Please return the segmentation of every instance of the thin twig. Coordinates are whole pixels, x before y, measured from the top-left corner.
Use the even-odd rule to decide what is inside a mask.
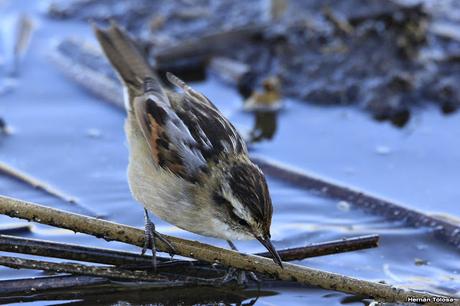
[[[62,191],[43,182],[36,178],[32,177],[32,176],[12,167],[4,162],[0,162],[0,172],[1,172],[21,182],[43,191],[57,198],[67,202],[75,205],[86,213],[87,213],[93,216],[98,216],[98,214],[87,207],[77,202],[77,198],[72,196],[68,195]]]
[[[189,257],[211,263],[219,263],[226,266],[254,272],[258,272],[277,279],[297,282],[308,285],[316,286],[329,290],[333,290],[381,299],[387,302],[406,302],[409,297],[422,298],[440,296],[431,293],[408,290],[384,284],[367,281],[289,263],[284,263],[284,269],[275,264],[271,259],[237,252],[179,238],[163,235],[168,240],[172,243],[178,255]],[[142,247],[144,243],[144,232],[139,229],[107,221],[66,212],[11,198],[0,196],[0,213],[13,217],[20,218],[91,235],[108,240],[114,240]],[[158,240],[157,244],[159,251],[170,252],[169,247]],[[456,305],[460,305],[458,301]]]
[[[29,16],[25,15],[21,15],[17,22],[16,37],[14,48],[14,62],[13,69],[11,73],[15,77],[19,72],[19,65],[21,60],[24,56],[27,51],[32,35],[34,28],[34,22]]]
[[[154,282],[158,283],[166,288],[187,286],[194,285],[214,285],[216,281],[188,277],[184,280],[178,280],[178,277],[174,276],[174,278],[163,275],[150,273],[147,271],[133,271],[114,267],[90,266],[73,263],[59,263],[37,260],[6,256],[0,256],[0,265],[16,269],[25,269],[40,270],[61,273],[66,273],[91,276],[102,277],[110,279],[122,280]]]
[[[265,25],[263,24],[253,24],[255,25],[244,26],[213,33],[196,38],[192,38],[181,41],[175,45],[157,48],[154,53],[156,63],[163,65],[170,63],[176,63],[180,61],[202,57],[206,59],[211,57],[215,53],[228,47],[238,41],[243,41],[260,33],[264,29]]]
[[[72,263],[58,263],[28,259],[6,256],[0,256],[0,265],[16,269],[28,269],[48,271],[59,273],[69,273],[73,274],[103,277],[114,279],[148,281],[165,281],[167,278],[157,275],[147,273],[144,271],[135,271],[123,270],[110,267],[88,266]]]
[[[70,203],[76,203],[76,198],[72,197],[57,189],[31,176],[4,163],[0,161],[0,172],[1,172],[21,182],[28,184],[34,188],[42,190],[53,196]]]
[[[75,288],[76,287],[105,284],[111,282],[107,278],[88,276],[63,276],[59,275],[57,276],[30,278],[23,279],[1,280],[0,283],[0,295],[15,293],[21,293],[25,294],[40,291],[55,289]]]
[[[0,251],[17,253],[72,260],[112,265],[151,265],[152,257],[133,253],[102,248],[89,247],[72,244],[25,238],[4,235],[0,235]],[[284,261],[301,260],[306,258],[359,250],[369,248],[377,247],[379,238],[378,235],[370,235],[313,244],[308,246],[279,250],[279,254]],[[272,257],[268,252],[254,254],[263,257]],[[167,258],[158,257],[157,259],[161,262],[170,260]]]
[[[345,201],[355,206],[363,209],[371,213],[380,215],[391,220],[399,220],[404,221],[407,225],[417,227],[428,227],[432,229],[434,236],[460,249],[460,226],[442,219],[432,216],[423,213],[383,199],[346,187],[338,185],[288,167],[259,156],[252,156],[251,159],[268,175],[277,178],[301,188],[317,192],[321,195],[336,199]]]
[[[308,246],[279,250],[279,254],[284,261],[301,260],[307,258],[315,257],[354,251],[378,247],[379,237],[378,235],[366,235],[368,236],[363,236],[331,241],[312,244]],[[267,251],[262,253],[258,253],[255,255],[266,257],[272,257]]]
[[[119,82],[118,82],[97,69],[89,63],[82,64],[77,61],[68,54],[70,49],[73,53],[77,50],[83,54],[88,58],[93,58],[97,49],[87,44],[83,44],[79,41],[71,40],[67,40],[62,42],[57,46],[55,51],[50,56],[51,61],[55,63],[63,72],[68,77],[82,86],[91,93],[110,103],[120,109],[124,109],[123,94]],[[99,51],[99,56],[101,55]]]
[[[332,23],[332,25],[336,28],[339,33],[341,33],[349,35],[354,31],[353,26],[349,23],[347,19],[342,16],[337,15],[330,7],[327,6],[322,9],[324,15],[326,19],[327,20]]]
[[[151,256],[143,255],[108,249],[81,246],[79,245],[55,242],[33,239],[16,237],[4,235],[0,235],[0,251],[17,253],[56,258],[112,265],[137,265],[146,264],[151,265],[152,261]],[[168,259],[159,257],[158,261],[167,261]]]

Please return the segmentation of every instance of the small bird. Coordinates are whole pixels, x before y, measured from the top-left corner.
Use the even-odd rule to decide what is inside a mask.
[[[263,91],[261,92],[256,91],[245,101],[244,106],[244,110],[248,111],[265,112],[274,112],[279,110],[283,107],[281,96],[281,87],[280,80],[275,75],[264,80],[262,84],[263,86]]]
[[[275,262],[282,267],[282,260],[270,240],[270,228],[273,208],[265,177],[259,168],[249,160],[246,144],[235,128],[209,99],[193,89],[171,73],[166,74],[168,81],[183,92],[179,93],[164,87],[134,42],[123,29],[112,23],[110,28],[103,30],[95,27],[95,33],[104,53],[116,71],[124,86],[127,115],[125,127],[130,153],[128,171],[129,185],[134,198],[144,206],[146,242],[143,249],[143,253],[150,247],[155,257],[155,237],[163,241],[173,248],[156,230],[148,215],[149,210],[162,219],[180,228],[198,234],[227,240],[232,247],[231,240],[250,239],[258,239],[272,255]]]

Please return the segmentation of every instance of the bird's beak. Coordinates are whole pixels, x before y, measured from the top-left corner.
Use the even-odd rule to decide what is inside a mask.
[[[256,237],[259,241],[269,252],[272,256],[274,262],[280,266],[282,269],[283,267],[282,261],[278,253],[271,242],[270,239],[267,238],[265,239],[261,237]]]

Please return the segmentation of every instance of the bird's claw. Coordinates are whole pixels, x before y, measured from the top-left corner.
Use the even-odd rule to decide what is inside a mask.
[[[145,211],[145,223],[144,240],[144,244],[141,253],[143,255],[150,249],[152,252],[152,264],[155,272],[157,268],[156,247],[155,238],[157,238],[167,245],[170,250],[171,257],[177,252],[170,242],[159,233],[155,229],[155,225],[150,219],[146,210]]]

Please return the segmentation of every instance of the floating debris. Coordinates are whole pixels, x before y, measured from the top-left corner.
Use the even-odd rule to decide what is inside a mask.
[[[25,55],[28,49],[34,29],[34,21],[28,16],[24,14],[20,15],[12,15],[3,19],[0,23],[1,29],[1,33],[5,64],[7,73],[9,77],[16,77],[19,72],[19,66],[22,59]]]

